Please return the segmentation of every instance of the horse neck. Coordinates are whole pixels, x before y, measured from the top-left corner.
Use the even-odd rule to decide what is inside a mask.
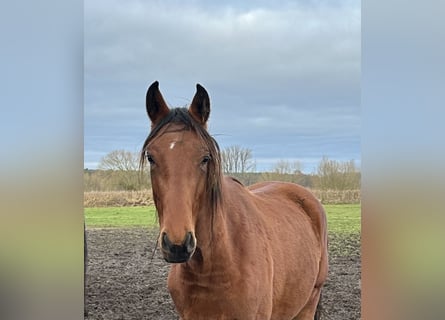
[[[201,272],[210,272],[211,270],[224,269],[230,264],[231,258],[230,242],[228,232],[228,225],[226,220],[224,204],[225,202],[223,198],[216,212],[212,212],[211,207],[203,205],[199,213],[199,218],[196,225],[197,246],[197,250],[187,265],[188,268],[193,268]],[[221,186],[222,190],[221,194],[225,195],[224,190],[225,186],[223,182]]]

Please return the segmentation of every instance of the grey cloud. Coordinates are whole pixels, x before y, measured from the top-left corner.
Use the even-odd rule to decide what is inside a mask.
[[[332,137],[348,136],[355,141],[359,136],[360,70],[360,8],[347,2],[336,2],[335,6],[328,2],[297,4],[286,1],[276,5],[264,2],[260,8],[250,3],[242,7],[215,5],[197,1],[187,5],[181,2],[95,1],[85,3],[85,137],[89,148],[94,148],[96,136],[108,135],[110,141],[134,141],[145,135],[148,127],[144,106],[145,90],[152,81],[159,80],[161,89],[167,101],[173,106],[182,106],[190,102],[198,81],[208,89],[212,102],[211,129],[226,144],[234,140],[253,145],[250,137],[255,134],[281,141],[301,136]],[[110,147],[126,148],[110,142]]]

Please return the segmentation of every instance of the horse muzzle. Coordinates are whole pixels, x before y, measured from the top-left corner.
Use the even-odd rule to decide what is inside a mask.
[[[167,233],[163,232],[161,238],[161,250],[164,258],[167,262],[172,263],[181,263],[185,262],[189,260],[193,254],[196,248],[196,242],[195,238],[192,233],[193,232],[188,232],[185,237],[182,243],[178,245],[172,243],[168,237]]]

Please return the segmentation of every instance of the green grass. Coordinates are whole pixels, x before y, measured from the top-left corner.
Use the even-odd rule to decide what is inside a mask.
[[[361,204],[341,204],[339,205],[324,205],[325,210],[327,215],[328,225],[328,229],[329,233],[340,234],[344,235],[353,234],[359,234],[361,229]]]
[[[155,206],[146,206],[144,207],[111,207],[89,208],[84,208],[86,226],[91,228],[100,227],[140,227],[155,226],[158,224],[156,215]]]
[[[114,207],[84,208],[87,227],[152,227],[158,225],[154,206],[146,207]],[[330,233],[341,234],[356,234],[360,233],[360,229],[361,219],[360,214],[361,208],[359,204],[355,205],[325,205],[328,221],[328,228]]]

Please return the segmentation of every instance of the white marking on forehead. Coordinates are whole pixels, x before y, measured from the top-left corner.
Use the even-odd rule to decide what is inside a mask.
[[[170,143],[170,145],[169,149],[171,150],[175,147],[176,141],[174,141]]]

